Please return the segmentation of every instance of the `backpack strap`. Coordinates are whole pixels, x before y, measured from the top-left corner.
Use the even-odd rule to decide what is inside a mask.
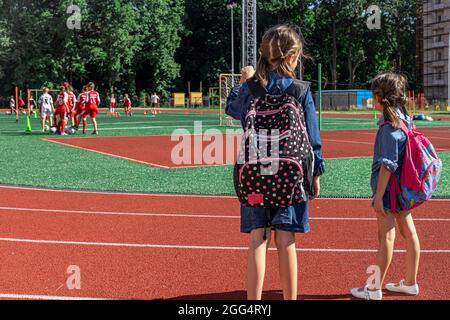
[[[405,134],[406,135],[408,136],[408,134],[410,130],[405,124],[403,120],[400,120],[401,123],[400,128]],[[386,125],[391,124],[392,126],[392,122],[388,121],[386,121],[380,125],[380,129],[381,128]]]
[[[255,77],[253,77],[248,80],[247,81],[250,91],[253,97],[256,99],[260,98],[264,96],[269,93],[268,92],[267,89],[260,85],[259,80]]]

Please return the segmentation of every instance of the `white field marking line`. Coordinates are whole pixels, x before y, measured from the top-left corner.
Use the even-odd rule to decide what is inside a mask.
[[[173,137],[172,136],[171,134],[163,134],[159,135],[149,134],[151,135],[129,136],[128,135],[122,136],[106,136],[94,137],[90,136],[86,137],[79,138],[81,137],[72,137],[75,139],[113,139],[130,138],[134,139],[149,138]],[[216,136],[216,134],[194,133],[196,134],[192,133],[190,134],[186,134],[178,135],[176,136],[188,137],[197,136],[212,137]],[[242,137],[243,132],[232,133],[228,134],[226,132],[222,132],[218,135],[229,136],[230,136],[234,138],[238,138]],[[56,140],[65,140],[68,138],[62,138],[55,136],[56,137],[48,138],[43,138],[40,140],[47,140],[45,139]],[[174,141],[172,142],[176,142],[178,141]],[[242,131],[241,129],[238,130]],[[71,139],[70,137],[69,140]]]
[[[50,300],[71,301],[99,301],[116,300],[118,299],[104,298],[99,298],[81,297],[59,296],[36,295],[16,294],[4,294],[0,293],[0,299],[10,299],[31,300]]]
[[[159,197],[180,197],[197,198],[202,199],[202,198],[225,199],[234,199],[238,204],[238,200],[236,196],[216,195],[202,195],[182,194],[142,193],[132,193],[104,191],[75,190],[50,189],[45,187],[41,188],[22,186],[16,186],[0,185],[0,189],[26,190],[33,191],[49,192],[70,193],[92,194],[109,195],[118,196],[116,195],[129,196]],[[361,201],[368,202],[372,200],[368,198],[348,198],[338,197],[334,198],[326,197],[321,197],[313,201],[327,200],[328,201]],[[431,202],[450,202],[450,199],[432,199]]]
[[[83,147],[78,146],[65,143],[58,141],[47,139],[42,139],[42,140],[56,144],[57,144],[73,148],[79,149],[96,153],[124,160],[149,166],[156,167],[164,169],[170,169],[170,167],[158,165],[156,164],[125,157],[100,151]]]
[[[113,128],[100,128],[99,131],[118,131],[131,130],[152,129],[156,129],[175,128],[184,129],[191,128],[195,128],[195,124],[188,124],[190,125],[180,126],[181,125],[175,126],[164,126],[166,125],[159,126],[133,127]],[[202,125],[203,128],[217,128],[220,126],[218,125]]]
[[[37,212],[65,214],[76,214],[99,215],[125,216],[150,217],[181,217],[190,218],[213,219],[240,219],[240,215],[226,215],[228,216],[220,215],[196,214],[183,214],[169,213],[165,214],[161,213],[129,212],[103,211],[77,210],[53,209],[31,208],[7,207],[0,207],[0,211],[16,211],[36,213]],[[309,217],[310,220],[335,221],[376,221],[376,218],[360,217]],[[449,222],[450,218],[415,218],[414,221]]]
[[[171,245],[145,244],[120,243],[98,242],[63,241],[61,240],[37,240],[29,239],[7,238],[0,238],[0,242],[10,242],[23,243],[42,244],[65,245],[94,246],[107,247],[145,248],[154,249],[173,249],[196,250],[210,250],[233,251],[247,251],[248,247],[237,247],[215,246],[193,246]],[[302,252],[325,252],[348,253],[354,253],[359,252],[363,253],[372,252],[377,252],[377,249],[344,249],[322,248],[299,248],[295,251]],[[450,250],[421,250],[421,253],[450,253]],[[397,253],[406,253],[406,250],[393,250]],[[268,251],[275,251],[278,249],[271,247]]]
[[[83,150],[105,155],[124,160],[148,166],[155,167],[163,169],[187,169],[191,168],[214,167],[220,167],[233,165],[235,163],[225,164],[214,164],[208,165],[210,164],[188,165],[181,165],[172,167],[164,166],[135,159],[130,158],[121,156],[100,151],[92,149],[74,145],[66,143],[61,142],[61,140],[54,140],[46,138],[41,139],[41,140],[58,144],[65,146]]]
[[[186,121],[172,121],[169,119],[165,120],[167,121],[151,121],[143,122],[145,121],[139,122],[112,122],[107,124],[110,125],[125,125],[129,124],[132,125],[140,124],[144,124],[167,123],[175,124],[176,123],[186,123]],[[203,123],[206,122],[211,123],[215,121],[213,120],[197,120],[200,121]],[[188,122],[197,121],[193,119]]]
[[[163,125],[159,126],[141,127],[133,127],[113,128],[99,128],[100,132],[103,131],[115,131],[136,130],[144,130],[142,129],[149,130],[153,130],[169,128],[173,128],[186,129],[195,128],[194,124],[188,124],[190,125],[180,126],[167,126]],[[0,133],[22,133],[22,131],[5,130],[5,131],[0,130]],[[202,125],[203,128],[216,128],[221,127],[218,125]]]
[[[322,141],[333,142],[345,143],[362,144],[369,145],[373,145],[373,143],[367,142],[352,141],[346,140],[338,140],[332,139],[322,138]]]

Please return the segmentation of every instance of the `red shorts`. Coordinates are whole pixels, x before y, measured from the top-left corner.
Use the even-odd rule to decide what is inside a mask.
[[[79,108],[81,107],[77,108],[76,115],[77,116],[81,115],[85,112],[85,108]]]
[[[86,108],[83,114],[83,118],[87,118],[88,114],[92,119],[95,119],[97,115],[98,111],[98,108]]]
[[[61,118],[65,118],[67,113],[66,112],[66,108],[64,107],[57,107],[55,111],[55,116],[60,116]]]
[[[113,108],[115,108],[116,104],[115,103],[111,103],[110,107]]]

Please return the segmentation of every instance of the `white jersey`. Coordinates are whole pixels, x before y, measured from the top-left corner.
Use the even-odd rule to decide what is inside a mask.
[[[39,106],[40,106],[45,109],[51,109],[51,108],[53,104],[53,99],[51,95],[47,94],[44,94],[40,97],[39,102]]]
[[[12,99],[10,101],[10,108],[15,108],[15,101],[16,100]]]
[[[160,99],[157,95],[152,95],[151,98],[151,103],[158,103]]]

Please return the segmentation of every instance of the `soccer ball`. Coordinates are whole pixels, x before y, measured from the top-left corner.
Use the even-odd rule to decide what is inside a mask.
[[[45,128],[45,132],[49,132],[50,130],[50,129],[49,125],[45,125],[44,130]]]
[[[56,134],[57,130],[57,128],[55,127],[51,127],[50,130],[51,133]]]
[[[66,131],[67,134],[72,135],[76,134],[76,129],[73,127],[69,127]]]

